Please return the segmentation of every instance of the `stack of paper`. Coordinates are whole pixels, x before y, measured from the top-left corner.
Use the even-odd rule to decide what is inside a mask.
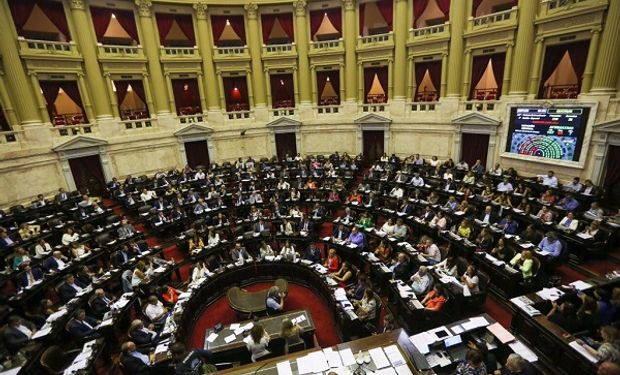
[[[578,280],[568,284],[576,288],[577,290],[582,291],[586,290],[592,287],[592,285],[581,280]]]
[[[553,301],[555,301],[561,297],[564,293],[560,290],[555,287],[551,288],[544,288],[536,293],[537,295],[546,300]]]
[[[383,348],[392,365],[392,366],[397,367],[407,363],[406,362],[406,361],[402,355],[397,345],[394,344]]]
[[[502,344],[505,344],[514,340],[515,340],[515,337],[499,323],[496,323],[486,327]]]
[[[570,346],[574,349],[580,354],[588,360],[593,363],[597,363],[598,362],[598,358],[594,356],[587,351],[587,349],[575,341],[573,341],[569,343],[569,347]]]
[[[376,368],[379,369],[384,368],[390,366],[390,362],[386,356],[382,348],[380,347],[378,348],[374,348],[369,350],[369,353]]]
[[[539,359],[538,358],[535,353],[522,343],[517,340],[512,343],[509,344],[509,346],[513,351],[514,353],[518,354],[522,357],[529,362],[535,362]]]

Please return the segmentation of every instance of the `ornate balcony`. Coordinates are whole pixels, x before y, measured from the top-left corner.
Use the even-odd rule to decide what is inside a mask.
[[[197,114],[180,115],[176,116],[179,123],[183,125],[186,124],[201,123],[205,121],[205,116],[201,113],[195,113]]]
[[[244,60],[249,60],[250,58],[249,50],[247,46],[237,46],[233,47],[214,47],[214,60],[217,62],[225,61]]]
[[[336,114],[341,112],[341,105],[320,105],[315,107],[317,112],[319,115],[326,114]]]
[[[225,113],[226,119],[229,120],[240,120],[249,119],[252,117],[253,111],[249,110],[241,110],[237,111],[230,111]]]
[[[146,118],[142,119],[122,119],[121,122],[124,126],[125,130],[139,129],[144,128],[152,128],[155,120],[151,118]]]
[[[333,54],[344,54],[344,47],[343,38],[330,40],[320,41],[311,41],[310,44],[309,55],[312,56],[328,55]]]
[[[437,111],[440,104],[438,101],[417,101],[419,102],[414,102],[408,103],[408,107],[410,108],[411,112],[424,112]]]
[[[98,43],[97,45],[99,60],[125,60],[129,59],[132,60],[141,59],[146,61],[143,51],[142,45],[133,46],[113,45],[106,45]]]
[[[18,42],[21,56],[27,58],[39,58],[46,59],[44,58],[63,59],[63,58],[70,59],[81,59],[81,56],[74,41],[68,42],[63,42],[42,40],[30,39],[26,39],[22,37],[18,37]]]
[[[390,48],[394,47],[393,32],[390,32],[382,34],[378,34],[365,36],[358,36],[358,41],[357,48],[358,50],[379,49]]]
[[[468,31],[477,31],[500,27],[516,27],[517,23],[517,7],[515,6],[510,9],[503,11],[488,14],[476,17],[470,18],[468,22]]]
[[[281,44],[263,45],[262,50],[262,54],[263,58],[284,58],[288,57],[295,58],[297,54],[295,43],[289,43],[287,44]]]
[[[89,134],[93,133],[95,126],[92,124],[80,124],[76,125],[68,125],[54,126],[49,129],[56,135],[62,137],[69,136],[82,135]]]
[[[290,108],[273,108],[270,110],[272,117],[295,116],[297,109],[293,107]]]
[[[197,47],[164,47],[160,47],[160,52],[161,60],[174,61],[200,61],[200,55],[199,51]]]
[[[450,35],[450,22],[445,22],[444,24],[429,26],[421,28],[410,29],[409,33],[409,37],[410,41],[414,42],[427,41],[433,41],[439,39],[449,39]]]
[[[595,7],[601,6],[606,7],[608,2],[607,0],[543,0],[541,5],[539,9],[539,16],[546,16],[555,15],[564,12],[576,10],[577,11],[582,10],[586,8]]]

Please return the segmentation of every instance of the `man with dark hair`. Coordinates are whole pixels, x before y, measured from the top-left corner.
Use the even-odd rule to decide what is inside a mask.
[[[170,350],[172,355],[172,359],[175,364],[175,375],[188,375],[201,374],[205,373],[204,366],[215,367],[206,363],[211,356],[211,352],[207,350],[195,349],[188,351],[183,343],[177,342],[171,346]],[[214,367],[213,370],[217,370]]]

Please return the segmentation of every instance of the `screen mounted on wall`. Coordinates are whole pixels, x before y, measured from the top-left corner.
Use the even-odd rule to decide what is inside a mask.
[[[579,161],[586,125],[588,120],[589,108],[581,107],[544,108],[538,107],[512,107],[511,113],[506,152],[523,155],[552,159],[571,161]]]

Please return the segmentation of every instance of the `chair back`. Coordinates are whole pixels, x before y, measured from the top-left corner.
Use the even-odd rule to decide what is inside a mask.
[[[287,343],[286,347],[286,351],[288,354],[296,352],[305,350],[307,348],[303,339],[300,339],[299,341],[292,343]]]
[[[532,269],[532,273],[533,277],[536,277],[541,267],[541,263],[539,259],[535,257],[532,257],[533,262]]]
[[[42,354],[40,358],[40,363],[43,368],[47,373],[52,374],[58,374],[63,372],[67,365],[67,360],[65,352],[57,345],[54,345],[47,348]]]

